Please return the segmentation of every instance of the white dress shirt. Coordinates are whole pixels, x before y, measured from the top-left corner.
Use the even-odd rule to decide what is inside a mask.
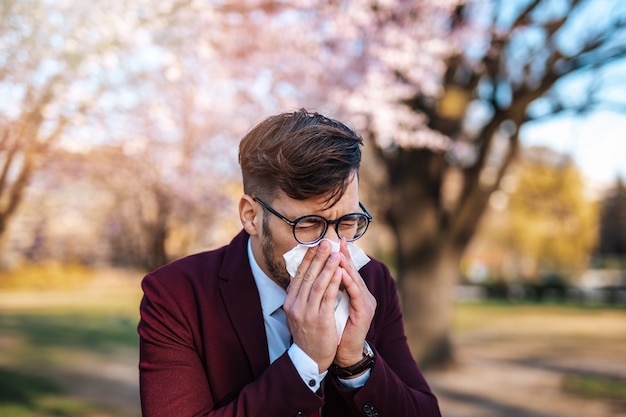
[[[282,308],[286,295],[286,291],[266,275],[259,266],[252,252],[250,241],[248,241],[248,256],[252,272],[259,292],[268,344],[270,363],[274,361],[286,351],[303,380],[314,393],[319,389],[328,371],[320,373],[317,363],[295,344],[290,344],[290,335]],[[346,388],[357,388],[363,386],[370,373],[369,369],[364,375],[349,380],[339,379],[340,383]]]

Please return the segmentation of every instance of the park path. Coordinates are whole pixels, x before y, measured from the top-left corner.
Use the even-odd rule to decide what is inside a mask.
[[[623,343],[618,340],[608,341],[602,338],[581,338],[580,333],[586,334],[583,325],[576,337],[567,337],[568,329],[535,329],[532,333],[526,332],[523,326],[513,329],[492,328],[458,335],[455,340],[458,347],[456,364],[451,369],[427,372],[427,379],[439,399],[443,417],[626,417],[626,401],[614,401],[581,397],[565,392],[562,387],[564,376],[585,375],[611,377],[626,380],[626,356]]]

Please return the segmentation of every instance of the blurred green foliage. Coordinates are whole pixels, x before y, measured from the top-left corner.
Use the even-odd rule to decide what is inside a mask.
[[[0,368],[0,417],[44,417],[48,416],[65,417],[94,416],[98,415],[96,405],[66,397],[62,393],[58,386],[45,378],[26,374],[7,369]]]
[[[463,274],[471,281],[478,279],[480,281],[541,283],[547,279],[553,281],[556,276],[560,282],[574,284],[589,266],[589,261],[596,245],[599,220],[598,213],[598,203],[588,195],[582,173],[568,156],[542,147],[524,149],[521,159],[513,165],[503,182],[501,189],[496,192],[492,198],[490,207],[465,255],[462,265]],[[478,270],[483,276],[473,276]]]
[[[564,390],[573,394],[588,397],[603,398],[622,402],[626,407],[626,379],[621,379],[595,375],[569,375],[563,378],[562,386]]]
[[[5,408],[10,405],[32,407],[36,402],[36,398],[44,395],[59,394],[59,388],[48,380],[38,377],[25,375],[11,370],[0,368],[0,409]],[[0,415],[3,415],[1,411]]]
[[[67,312],[44,312],[4,313],[0,315],[0,331],[6,334],[18,334],[28,346],[35,346],[39,349],[61,348],[86,350],[105,354],[119,347],[135,348],[138,344],[138,336],[136,330],[137,322],[129,318],[87,311],[80,312],[74,311]]]

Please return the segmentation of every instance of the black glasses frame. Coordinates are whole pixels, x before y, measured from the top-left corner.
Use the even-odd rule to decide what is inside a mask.
[[[359,201],[359,206],[363,211],[363,213],[357,212],[346,214],[335,220],[329,220],[319,215],[306,215],[299,217],[294,220],[290,220],[267,204],[255,196],[253,200],[257,202],[271,213],[292,227],[293,236],[300,244],[312,245],[322,240],[327,233],[329,225],[335,225],[335,230],[338,236],[341,238],[338,227],[340,222],[347,217],[356,215],[363,216],[368,220],[363,231],[358,237],[350,239],[346,239],[347,242],[351,242],[356,240],[363,236],[369,227],[369,223],[374,219],[362,203]],[[296,235],[296,226],[298,222],[306,218],[310,218],[313,217],[321,219],[324,221],[324,228],[319,238],[310,242],[303,242],[298,239]]]

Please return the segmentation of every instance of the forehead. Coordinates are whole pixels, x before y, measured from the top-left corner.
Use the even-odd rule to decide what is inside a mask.
[[[336,218],[348,213],[359,211],[358,181],[355,176],[348,185],[345,192],[335,204],[328,208],[328,203],[326,198],[322,196],[303,200],[299,200],[288,197],[284,192],[280,191],[274,201],[275,208],[279,210],[284,210],[284,215],[293,217],[291,219],[310,214],[314,214],[321,215],[329,219]]]

